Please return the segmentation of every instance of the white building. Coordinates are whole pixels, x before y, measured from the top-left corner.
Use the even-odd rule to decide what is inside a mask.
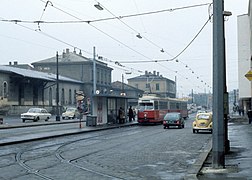
[[[251,69],[252,72],[252,19],[252,7],[251,0],[249,1],[248,10],[248,14],[240,15],[239,15],[237,20],[238,24],[238,72],[239,92],[239,98],[240,98],[239,102],[239,106],[244,108],[245,111],[249,109],[251,104],[252,90],[252,82],[248,80],[245,76]]]

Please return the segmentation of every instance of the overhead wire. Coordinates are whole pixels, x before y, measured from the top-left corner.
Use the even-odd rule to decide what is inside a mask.
[[[150,61],[140,61],[143,62],[155,62],[170,61],[168,60],[153,60],[143,54],[139,52],[127,45],[113,37],[107,33],[94,26],[89,23],[93,22],[97,22],[99,20],[93,21],[84,21],[77,17],[57,7],[53,6],[52,2],[51,5],[51,6],[62,12],[67,14],[79,20],[80,21],[85,22],[92,26],[94,28],[116,41],[130,49],[148,59],[150,59]],[[100,20],[119,19],[127,17],[132,17],[136,16],[145,15],[163,12],[170,11],[170,12],[175,10],[188,8],[206,5],[209,5],[209,3],[205,3],[207,4],[196,5],[178,8],[172,9],[167,10],[169,9],[159,11],[144,13],[139,13],[134,15],[120,16],[112,18],[106,19],[100,19]],[[40,33],[45,35],[46,36],[65,44],[71,47],[76,48],[76,47],[57,38],[46,33],[41,31],[40,26],[39,29],[38,29]],[[175,59],[183,53],[191,44],[197,37],[203,29],[209,20],[208,20],[197,34],[193,39],[178,55],[171,59]],[[42,21],[42,18],[44,14],[44,12],[47,6],[50,1],[39,0],[41,1],[45,3],[46,3],[44,10],[41,16],[40,21],[33,21],[33,23],[38,23],[38,25],[41,23],[45,23],[45,21]],[[0,21],[8,21],[18,23],[24,22],[28,22],[30,21],[12,20],[3,20],[3,19]],[[120,62],[123,63],[127,63],[125,62]]]

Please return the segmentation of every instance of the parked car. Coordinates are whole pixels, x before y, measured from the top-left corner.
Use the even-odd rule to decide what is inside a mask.
[[[29,112],[23,113],[21,114],[21,118],[24,123],[27,120],[33,120],[34,122],[39,120],[43,120],[48,121],[50,119],[51,115],[52,114],[48,113],[46,109],[42,108],[31,108],[27,111]]]
[[[212,113],[198,113],[196,116],[195,121],[193,123],[193,133],[195,133],[201,131],[210,131],[212,134]]]
[[[80,115],[77,108],[69,107],[69,109],[68,107],[64,113],[62,113],[62,119],[74,119],[79,117]]]
[[[184,120],[181,115],[180,113],[174,112],[170,112],[168,113],[164,116],[163,125],[164,129],[169,128],[171,126],[175,127],[175,126],[179,128],[184,128]]]

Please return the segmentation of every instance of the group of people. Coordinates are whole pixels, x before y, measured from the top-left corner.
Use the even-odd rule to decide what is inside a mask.
[[[234,105],[233,110],[235,112],[237,112],[238,110],[239,116],[244,116],[245,114],[243,107],[240,107],[236,105]],[[251,124],[252,122],[252,111],[250,108],[247,112],[247,115],[249,120],[249,124]]]
[[[121,107],[120,107],[118,112],[118,116],[119,122],[120,124],[125,123],[126,116],[125,115],[124,109]],[[130,106],[128,111],[127,115],[129,118],[129,122],[135,121],[135,114],[136,116],[135,110],[132,109],[132,106]]]

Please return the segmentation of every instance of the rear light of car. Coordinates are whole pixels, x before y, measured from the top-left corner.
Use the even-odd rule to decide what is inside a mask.
[[[166,121],[164,119],[163,124],[166,124]]]
[[[180,121],[178,120],[177,119],[176,124],[180,124]]]

